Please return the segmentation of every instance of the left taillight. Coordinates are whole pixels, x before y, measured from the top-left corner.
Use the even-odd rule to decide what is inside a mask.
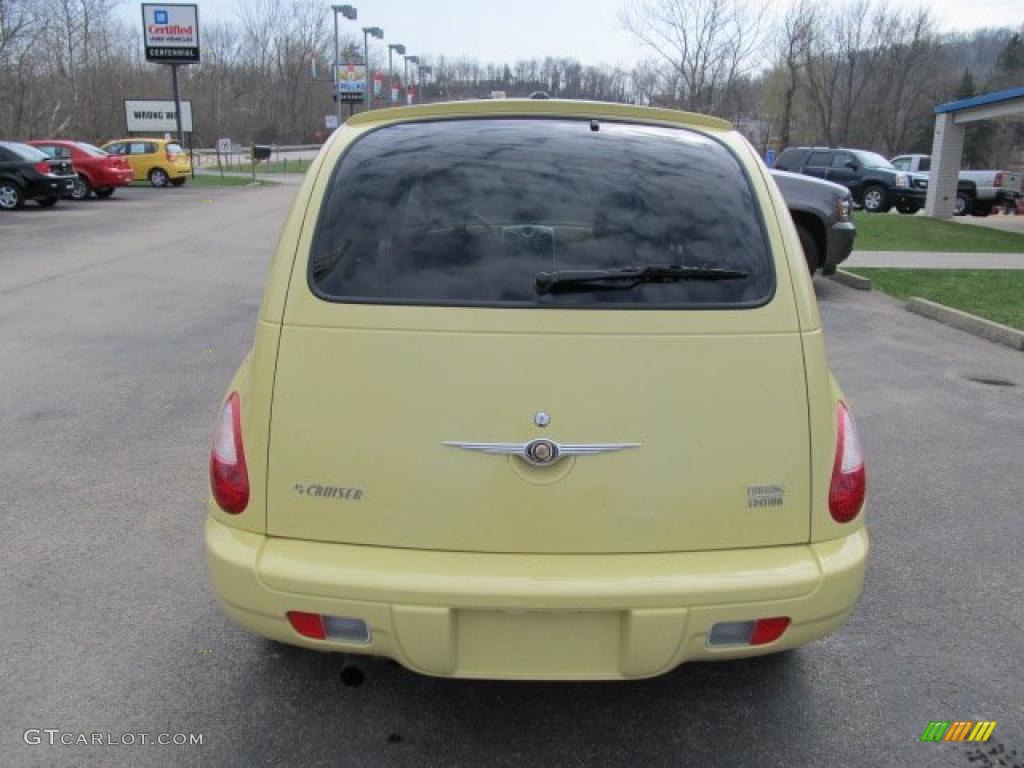
[[[210,482],[215,501],[222,510],[230,514],[239,514],[246,508],[249,497],[249,483],[241,430],[240,411],[240,399],[237,392],[232,392],[224,404],[219,415],[212,442],[210,458]]]
[[[45,161],[38,161],[33,167],[35,171],[41,174],[51,174],[52,170],[49,164]]]
[[[854,420],[843,402],[838,402],[836,408],[837,435],[836,442],[836,452],[829,494],[829,507],[831,515],[837,522],[846,523],[855,519],[863,507],[866,491],[866,474],[863,450]]]

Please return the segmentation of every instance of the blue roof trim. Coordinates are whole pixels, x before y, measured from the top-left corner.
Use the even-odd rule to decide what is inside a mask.
[[[976,107],[984,106],[1024,97],[1024,86],[1022,86],[960,100],[937,105],[934,109],[936,114],[954,112]]]

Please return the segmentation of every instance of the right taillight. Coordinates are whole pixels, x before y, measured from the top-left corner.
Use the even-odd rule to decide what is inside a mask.
[[[1003,174],[1000,172],[996,172],[994,178],[994,187],[1001,187],[1003,183]]]
[[[249,498],[249,485],[240,424],[240,399],[237,392],[232,392],[223,406],[220,413],[213,438],[210,459],[210,482],[215,501],[221,509],[230,514],[240,514],[245,508]]]
[[[49,164],[45,161],[40,161],[35,163],[33,167],[36,172],[40,174],[52,174],[52,169]]]
[[[841,523],[849,522],[856,518],[862,508],[866,491],[866,475],[862,445],[853,419],[844,402],[839,402],[836,407],[837,434],[835,459],[829,493],[829,509],[834,520]]]

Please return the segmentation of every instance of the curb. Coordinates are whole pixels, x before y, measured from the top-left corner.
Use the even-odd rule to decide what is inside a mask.
[[[917,297],[911,297],[904,307],[909,311],[959,329],[971,334],[1008,346],[1014,349],[1024,351],[1024,332],[950,307]]]
[[[868,291],[872,290],[872,284],[870,279],[852,273],[842,269],[838,269],[835,273],[829,276],[829,278],[846,286],[855,289]]]

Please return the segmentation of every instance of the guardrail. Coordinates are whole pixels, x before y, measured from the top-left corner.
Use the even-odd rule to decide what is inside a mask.
[[[195,149],[191,150],[193,168],[209,171],[255,173],[265,174],[272,173],[303,173],[323,145],[245,145],[233,144],[231,152],[223,154],[216,149]],[[259,149],[269,149],[269,157],[261,160]],[[254,149],[257,155],[254,167],[253,158]]]

